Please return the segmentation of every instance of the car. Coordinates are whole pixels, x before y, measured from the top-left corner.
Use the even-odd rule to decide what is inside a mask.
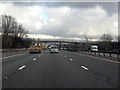
[[[50,53],[58,53],[58,48],[54,46],[55,47],[51,47],[50,49]]]
[[[63,50],[63,48],[60,49]]]

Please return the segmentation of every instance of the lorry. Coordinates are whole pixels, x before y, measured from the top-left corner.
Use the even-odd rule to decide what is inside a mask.
[[[37,42],[32,42],[31,46],[30,44],[29,52],[30,54],[33,53],[41,53],[42,49],[41,44]]]
[[[91,51],[98,51],[98,45],[91,45],[91,49],[90,47]]]
[[[48,46],[47,48],[47,45],[42,44],[42,46],[41,44],[42,50],[47,50]]]

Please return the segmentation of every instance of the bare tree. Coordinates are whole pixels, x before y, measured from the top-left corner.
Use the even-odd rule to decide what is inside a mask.
[[[104,50],[113,50],[113,48],[111,40],[113,40],[113,39],[112,35],[108,34],[104,34],[102,35],[101,35],[100,39],[102,40],[99,44],[99,48],[102,48]]]
[[[88,38],[86,36],[85,38],[86,42],[89,42]]]
[[[120,41],[120,36],[119,34],[116,38],[118,41],[119,43]]]
[[[17,23],[15,19],[16,18],[10,17],[12,16],[2,15],[2,33],[6,35],[13,33],[16,29],[17,25],[16,27]]]
[[[17,48],[18,46],[21,47],[21,45],[23,42],[23,37],[25,37],[27,33],[27,31],[25,31],[25,30],[21,24],[18,24],[15,18],[11,16],[5,15],[1,15],[1,20],[0,18],[1,22],[0,25],[2,28],[1,33],[2,31],[2,42],[3,46],[2,44],[3,48]]]
[[[25,31],[25,30],[21,24],[19,24],[18,27],[18,37],[23,38],[23,37],[27,37],[27,33],[29,32]]]
[[[89,40],[87,36],[85,38],[86,42],[82,45],[84,45],[84,49],[87,50],[89,50],[89,48],[91,45],[91,40]]]
[[[101,38],[99,38],[103,41],[111,41],[113,39],[112,35],[108,34],[105,34],[101,35]]]
[[[2,18],[0,16],[0,34],[2,31]]]

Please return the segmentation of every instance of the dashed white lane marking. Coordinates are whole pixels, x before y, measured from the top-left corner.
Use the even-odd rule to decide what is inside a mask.
[[[72,61],[73,61],[73,59],[69,59]]]
[[[38,56],[41,57],[41,55]]]
[[[65,55],[65,57],[66,57],[66,56]]]
[[[21,67],[18,69],[21,70],[26,67],[25,65]]]
[[[7,79],[9,77],[4,77],[4,79]]]
[[[35,61],[37,59],[35,58],[32,60]]]
[[[88,68],[84,66],[81,66],[83,69],[88,70]]]

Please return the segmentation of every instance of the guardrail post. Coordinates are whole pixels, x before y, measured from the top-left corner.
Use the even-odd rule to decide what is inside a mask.
[[[95,54],[96,56],[96,51]]]
[[[111,57],[111,52],[109,56]]]
[[[105,53],[102,54],[105,56]]]
[[[117,58],[119,59],[119,54],[117,54]]]

